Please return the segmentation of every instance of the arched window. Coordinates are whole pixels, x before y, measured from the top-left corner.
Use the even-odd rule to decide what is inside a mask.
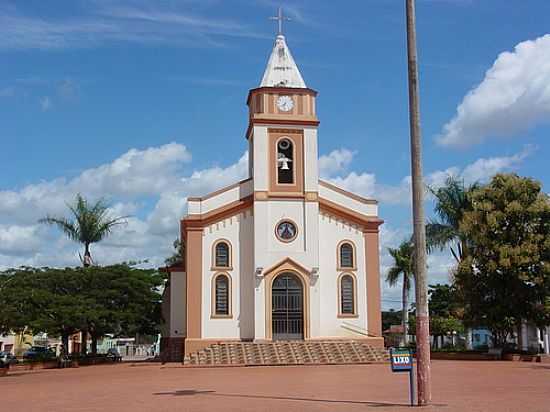
[[[355,263],[354,248],[352,244],[347,242],[345,242],[340,245],[339,256],[339,268],[345,268],[350,269],[355,267]]]
[[[214,279],[214,289],[213,316],[230,316],[230,297],[231,295],[230,291],[231,283],[228,275],[224,274],[218,274]]]
[[[340,315],[355,315],[355,280],[353,276],[349,274],[343,274],[340,278]]]
[[[277,143],[277,184],[294,184],[294,149],[292,141],[288,138],[281,138]]]
[[[231,251],[230,247],[228,243],[224,241],[219,241],[215,244],[214,251],[214,260],[216,268],[229,268],[231,264]]]

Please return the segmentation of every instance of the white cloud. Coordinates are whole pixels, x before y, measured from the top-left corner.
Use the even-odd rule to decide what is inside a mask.
[[[11,97],[15,95],[15,88],[11,86],[7,87],[0,89],[0,97]]]
[[[125,199],[158,195],[168,190],[173,190],[181,185],[178,173],[182,165],[191,161],[191,154],[182,144],[170,143],[162,146],[150,148],[143,150],[132,149],[110,163],[94,168],[83,171],[79,176],[69,180],[64,178],[28,185],[17,191],[0,191],[0,222],[17,222],[25,224],[33,224],[41,217],[48,214],[61,214],[66,210],[66,203],[72,201],[76,193],[81,193],[92,199],[103,197],[110,199],[124,198]]]
[[[189,12],[189,7],[168,2],[145,5],[141,2],[128,3],[114,0],[109,2],[85,2],[77,17],[69,19],[54,19],[50,17],[25,15],[20,13],[15,7],[0,7],[0,49],[14,50],[33,49],[55,50],[96,47],[109,43],[169,44],[187,47],[216,47],[223,46],[220,37],[263,37],[254,31],[247,25],[234,20],[213,17],[211,13],[207,17]]]
[[[203,195],[245,178],[248,172],[248,152],[245,152],[237,162],[226,168],[217,167],[213,167],[193,172],[190,177],[182,177],[178,186],[181,190],[196,196]]]
[[[184,145],[171,143],[162,146],[148,148],[143,150],[131,149],[110,163],[86,170],[72,179],[61,178],[25,186],[19,190],[0,190],[0,267],[24,265],[43,266],[58,266],[78,264],[79,245],[66,239],[57,229],[37,224],[38,219],[47,215],[67,215],[67,202],[73,201],[75,194],[80,193],[92,200],[104,197],[113,202],[109,212],[113,216],[131,215],[127,220],[127,224],[117,227],[109,237],[99,244],[92,245],[92,253],[97,263],[103,264],[123,261],[149,259],[152,266],[161,265],[164,259],[172,253],[172,241],[179,236],[179,220],[184,216],[187,196],[205,194],[247,177],[248,157],[246,151],[237,162],[226,167],[216,166],[194,171],[188,176],[182,175],[181,167],[191,161],[191,154]]]
[[[44,97],[42,97],[39,102],[41,107],[42,111],[48,111],[52,106],[52,102],[50,98],[51,97],[46,96]]]
[[[66,100],[73,100],[77,99],[79,92],[79,86],[76,81],[69,78],[67,78],[58,83],[57,90],[57,94],[62,98]]]
[[[481,158],[469,165],[462,171],[461,175],[464,179],[466,183],[484,182],[490,179],[491,177],[500,172],[514,170],[535,150],[536,147],[528,145],[520,152],[514,155],[506,157]]]
[[[512,171],[518,168],[521,164],[536,148],[528,145],[519,153],[509,156],[486,158],[481,158],[461,169],[457,167],[451,167],[444,170],[439,170],[425,175],[425,183],[432,187],[438,187],[443,185],[449,176],[455,176],[462,177],[466,183],[487,182],[491,177],[500,172]],[[378,183],[374,174],[352,172],[347,175],[334,177],[329,180],[336,185],[363,196],[377,199],[381,204],[409,204],[411,200],[411,176],[406,176],[396,185],[388,185]]]
[[[183,163],[191,162],[191,155],[185,146],[175,143],[170,143],[162,146],[143,150],[132,149],[111,163],[92,169],[87,170],[69,184],[74,188],[81,187],[83,191],[98,196],[107,195],[132,196],[158,194],[178,184],[176,174]]]
[[[33,252],[37,251],[40,245],[39,232],[39,226],[37,225],[28,226],[8,225],[0,225],[0,254],[7,253],[19,254]]]
[[[184,174],[181,169],[191,162],[192,155],[183,144],[170,143],[165,145],[143,149],[131,149],[111,162],[84,171],[72,178],[60,178],[28,185],[16,190],[0,190],[0,268],[19,265],[52,266],[74,265],[79,263],[78,257],[81,247],[68,239],[56,229],[37,224],[37,220],[46,215],[67,215],[66,203],[72,201],[78,191],[93,201],[104,196],[113,203],[109,212],[114,216],[131,215],[127,224],[119,227],[104,241],[92,246],[92,253],[98,264],[105,264],[123,261],[149,259],[152,266],[162,265],[164,258],[172,254],[172,241],[179,236],[179,221],[185,212],[188,196],[203,195],[245,178],[248,171],[248,156],[246,152],[234,163],[225,167],[212,166]],[[321,157],[324,161],[324,170],[333,175],[331,182],[357,193],[378,198],[382,203],[409,204],[410,177],[404,177],[396,187],[379,183],[374,174],[352,172],[342,176],[335,176],[346,172],[354,153],[341,148]],[[440,185],[449,174],[461,175],[468,180],[486,179],[496,172],[517,167],[533,149],[527,146],[523,151],[512,156],[481,159],[463,168],[454,167],[428,174],[427,182]],[[386,247],[394,247],[410,235],[404,229],[392,227],[388,223],[382,226],[381,239],[381,269],[384,276],[391,262]],[[445,258],[430,265],[430,272],[436,280],[446,277]],[[388,299],[400,298],[399,290],[384,285],[384,297]]]
[[[344,148],[340,149],[334,150],[327,155],[320,156],[318,162],[319,169],[319,173],[321,178],[327,178],[336,174],[336,173],[340,173],[346,170],[352,161],[355,153],[347,149]]]
[[[395,248],[403,241],[409,239],[412,233],[402,228],[396,228],[387,223],[381,226],[380,237],[380,265],[382,300],[382,307],[384,311],[392,308],[397,310],[401,310],[402,288],[402,280],[398,281],[396,285],[391,288],[386,281],[386,276],[389,270],[393,265],[393,259],[388,251],[388,247]],[[438,251],[428,255],[428,284],[449,283],[451,270],[454,266],[455,262],[450,253],[446,250],[440,252]],[[411,303],[415,301],[414,290],[412,286],[408,301]]]
[[[524,132],[541,123],[548,123],[550,119],[550,33],[539,38],[519,43],[512,52],[501,53],[491,68],[487,72],[483,81],[466,95],[457,109],[457,113],[451,121],[444,126],[443,132],[437,139],[438,143],[445,146],[465,147],[480,143],[490,138],[505,137]]]

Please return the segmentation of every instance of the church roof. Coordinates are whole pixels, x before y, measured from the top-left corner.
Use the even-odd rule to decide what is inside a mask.
[[[298,88],[307,88],[307,87],[292,56],[283,35],[279,34],[276,38],[273,50],[271,54],[261,82],[260,87],[275,87]]]

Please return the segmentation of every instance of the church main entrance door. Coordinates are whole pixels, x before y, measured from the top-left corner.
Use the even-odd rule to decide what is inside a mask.
[[[273,282],[272,289],[272,336],[273,340],[280,340],[303,339],[304,335],[303,304],[303,290],[302,285],[298,277],[291,273],[284,273],[277,276]]]

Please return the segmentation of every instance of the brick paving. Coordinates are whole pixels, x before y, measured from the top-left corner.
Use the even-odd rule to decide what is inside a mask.
[[[159,365],[150,363],[126,364],[85,367],[74,369],[19,372],[0,379],[0,411],[15,411],[187,411],[192,412],[211,411],[285,411],[402,411],[408,409],[407,374],[391,374],[388,364],[327,366],[254,367],[184,368],[176,364]],[[504,412],[527,411],[550,412],[550,365],[514,362],[468,361],[432,361],[434,404],[426,409],[435,411]]]

